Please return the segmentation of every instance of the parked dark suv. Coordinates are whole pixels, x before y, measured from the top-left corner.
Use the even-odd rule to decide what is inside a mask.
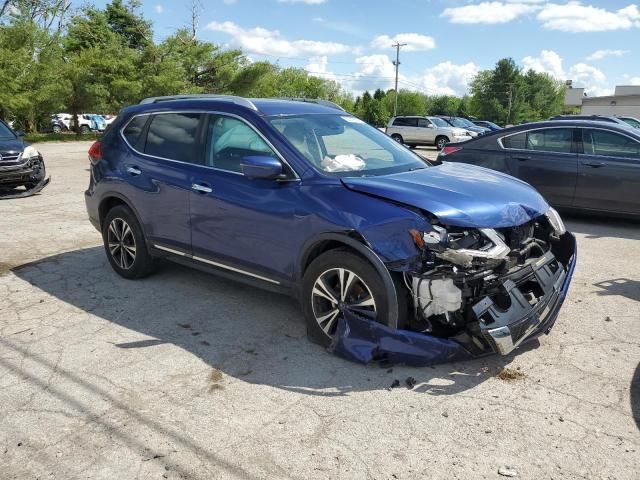
[[[46,178],[44,161],[40,153],[32,146],[24,142],[21,133],[13,131],[7,124],[0,120],[0,191],[5,190],[12,190],[18,187],[24,187],[29,192],[43,187],[46,183],[45,176]],[[6,199],[6,194],[1,196]]]
[[[90,148],[91,173],[86,202],[90,219],[103,236],[106,253],[115,272],[128,279],[149,275],[160,257],[230,275],[255,285],[287,292],[299,299],[311,338],[352,359],[393,358],[408,362],[435,362],[495,352],[506,353],[552,327],[568,288],[575,262],[575,240],[543,198],[526,183],[486,169],[454,165],[434,166],[376,129],[329,103],[198,96],[150,99],[122,111],[104,137]]]

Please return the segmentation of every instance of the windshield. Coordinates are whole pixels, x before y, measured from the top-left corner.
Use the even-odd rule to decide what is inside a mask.
[[[429,120],[433,123],[438,127],[443,128],[449,127],[451,125],[444,120],[440,118],[436,117],[429,117]]]
[[[463,128],[467,127],[468,126],[464,121],[463,119],[455,117],[451,117],[447,119],[449,123],[456,127]]]
[[[382,175],[429,167],[427,162],[377,129],[356,118],[346,114],[310,114],[281,117],[270,117],[269,121],[314,167],[325,173],[339,177]]]
[[[10,139],[14,139],[16,138],[14,134],[4,123],[0,121],[0,139],[4,139],[5,140]]]
[[[622,120],[633,127],[638,128],[640,128],[640,121],[636,120],[637,119],[627,117],[623,117]]]

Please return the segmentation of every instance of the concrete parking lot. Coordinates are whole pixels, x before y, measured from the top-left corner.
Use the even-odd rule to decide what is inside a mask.
[[[579,261],[569,296],[552,334],[513,355],[425,368],[361,366],[339,359],[307,341],[300,313],[294,301],[169,263],[146,280],[131,282],[118,277],[108,266],[99,235],[86,219],[83,196],[88,177],[87,142],[40,145],[53,181],[38,197],[0,201],[0,479],[50,478],[69,479],[189,478],[309,478],[326,479],[499,478],[511,472],[524,479],[637,479],[640,468],[640,223],[569,217],[567,223],[579,240]],[[409,376],[418,382],[412,391],[403,386]],[[402,387],[387,389],[397,378]],[[434,150],[420,150],[429,157]]]

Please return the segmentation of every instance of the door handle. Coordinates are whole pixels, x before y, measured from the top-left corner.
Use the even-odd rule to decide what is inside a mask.
[[[197,184],[193,183],[191,188],[195,191],[202,194],[210,193],[212,192],[212,188],[204,184]]]
[[[132,176],[136,176],[141,174],[141,170],[136,167],[128,167],[126,171]]]
[[[513,158],[519,161],[527,161],[531,159],[531,157],[529,156],[514,156]]]
[[[605,166],[605,164],[604,162],[596,161],[586,161],[581,163],[583,164],[583,165],[592,167],[593,168],[599,168]]]

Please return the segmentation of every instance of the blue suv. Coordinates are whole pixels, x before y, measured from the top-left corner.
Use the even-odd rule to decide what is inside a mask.
[[[228,96],[202,95],[151,98],[123,110],[101,139],[89,151],[91,165],[90,184],[85,194],[89,219],[102,234],[109,263],[118,274],[131,280],[151,273],[161,257],[294,295],[300,301],[310,338],[326,346],[350,341],[355,352],[364,335],[379,355],[384,349],[384,335],[411,334],[425,341],[432,362],[452,357],[452,351],[472,356],[495,352],[504,354],[551,328],[567,291],[575,262],[575,238],[567,232],[557,212],[528,184],[504,174],[472,165],[446,164],[435,166],[364,122],[326,101],[255,99]]]

